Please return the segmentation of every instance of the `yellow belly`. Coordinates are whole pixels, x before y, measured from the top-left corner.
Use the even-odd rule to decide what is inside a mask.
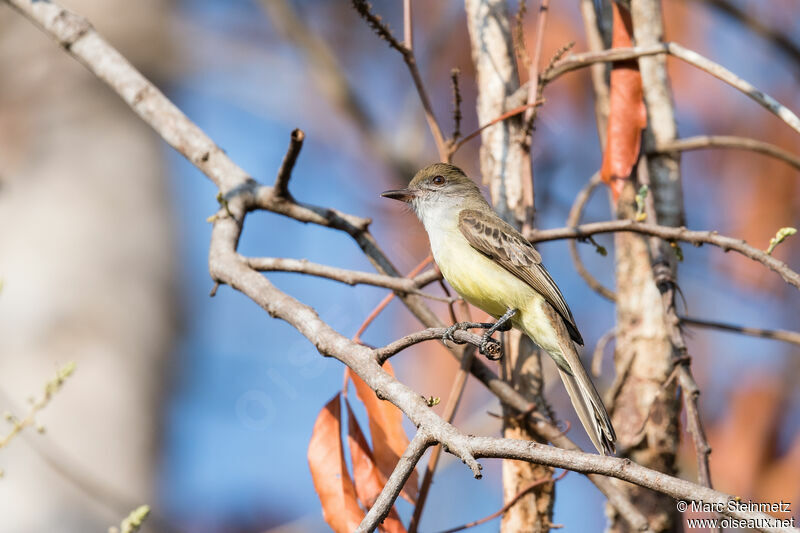
[[[527,334],[533,341],[551,354],[560,354],[557,334],[542,306],[547,304],[543,297],[524,282],[493,261],[471,247],[460,233],[451,233],[449,238],[439,246],[432,246],[434,257],[444,277],[457,293],[467,301],[486,312],[497,319],[509,309],[515,309],[519,312],[512,319],[513,326]]]

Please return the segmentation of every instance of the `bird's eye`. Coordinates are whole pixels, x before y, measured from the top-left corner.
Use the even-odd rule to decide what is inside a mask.
[[[433,177],[432,182],[435,185],[439,186],[443,185],[446,181],[444,177],[440,175],[436,175],[438,176]]]

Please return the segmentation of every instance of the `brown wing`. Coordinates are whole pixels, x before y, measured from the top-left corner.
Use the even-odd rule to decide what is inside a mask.
[[[459,215],[459,229],[471,246],[491,259],[529,285],[546,299],[563,318],[572,339],[582,346],[583,341],[570,310],[557,286],[541,263],[541,256],[529,242],[514,228],[493,214],[487,214],[477,210],[465,209]]]

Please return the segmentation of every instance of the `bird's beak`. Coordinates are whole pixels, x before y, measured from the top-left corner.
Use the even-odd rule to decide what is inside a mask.
[[[400,189],[398,190],[391,190],[385,191],[380,195],[383,197],[398,200],[407,203],[413,199],[418,196],[418,191],[411,189]]]

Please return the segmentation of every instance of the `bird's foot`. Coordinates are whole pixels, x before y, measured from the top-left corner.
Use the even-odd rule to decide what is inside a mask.
[[[512,326],[511,319],[517,313],[517,309],[509,309],[505,314],[500,317],[497,321],[489,327],[482,337],[481,343],[479,349],[480,353],[484,355],[491,360],[497,360],[501,358],[502,354],[500,342],[490,337],[496,331],[506,332],[510,330]]]
[[[484,328],[491,327],[491,324],[470,322],[459,322],[447,328],[442,337],[442,341],[449,341],[458,344],[465,344],[465,341],[456,340],[453,334],[460,330],[465,331],[472,328]]]

